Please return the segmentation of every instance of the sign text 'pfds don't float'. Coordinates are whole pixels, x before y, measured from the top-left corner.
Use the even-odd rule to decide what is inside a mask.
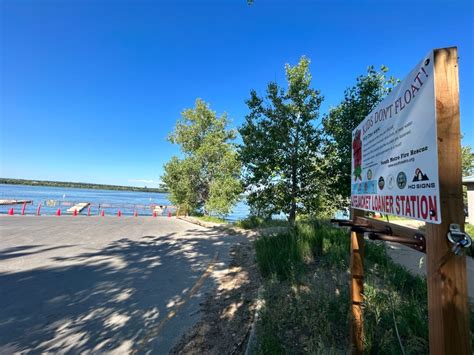
[[[433,52],[430,52],[409,74],[357,127],[352,134],[352,169],[351,204],[353,208],[407,217],[437,224],[441,223],[439,189],[437,140],[434,80]]]

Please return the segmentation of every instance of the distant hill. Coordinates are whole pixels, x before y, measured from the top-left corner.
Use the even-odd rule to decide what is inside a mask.
[[[0,178],[0,184],[28,185],[35,186],[51,186],[56,187],[79,188],[95,189],[114,190],[130,191],[149,192],[155,192],[164,193],[169,191],[165,188],[156,188],[124,186],[114,185],[95,184],[89,183],[65,182],[55,181],[33,180],[20,179],[4,178]]]

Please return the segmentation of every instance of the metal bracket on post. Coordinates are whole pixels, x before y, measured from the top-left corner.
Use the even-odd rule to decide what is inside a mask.
[[[419,233],[415,233],[412,237],[408,237],[394,236],[389,233],[385,234],[374,232],[368,234],[369,239],[374,240],[378,240],[397,243],[404,245],[421,252],[425,252],[426,248],[426,244],[425,237]]]
[[[415,231],[408,236],[406,231],[403,235],[394,232],[390,225],[380,226],[377,228],[369,223],[362,223],[350,220],[344,220],[332,219],[331,222],[336,223],[340,226],[350,227],[352,232],[362,233],[367,234],[368,238],[372,240],[377,240],[397,243],[402,244],[421,252],[426,252],[426,241],[424,235]]]
[[[448,240],[453,244],[452,251],[455,255],[461,255],[462,248],[468,248],[472,245],[472,240],[471,236],[467,233],[461,231],[459,224],[451,223],[449,227],[449,231],[447,235]]]

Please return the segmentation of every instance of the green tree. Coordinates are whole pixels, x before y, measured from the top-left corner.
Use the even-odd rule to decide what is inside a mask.
[[[465,177],[470,176],[474,174],[474,154],[471,146],[462,146],[461,149],[461,159],[462,173],[462,177]],[[467,194],[467,186],[463,184],[463,200],[466,207],[468,205]]]
[[[327,178],[327,188],[338,208],[343,208],[348,206],[351,190],[351,160],[352,132],[359,124],[391,90],[398,81],[392,77],[388,78],[386,74],[388,70],[385,66],[381,67],[380,71],[375,70],[373,66],[369,66],[366,76],[358,76],[356,84],[345,91],[344,98],[340,104],[330,110],[328,114],[323,118],[323,122],[325,141],[323,150],[326,160],[323,169]]]
[[[242,190],[239,178],[241,167],[236,151],[235,146],[232,142],[235,138],[236,131],[226,129],[229,122],[226,114],[218,117],[202,99],[196,99],[195,108],[184,110],[176,125],[175,129],[168,138],[170,142],[179,145],[184,156],[183,158],[173,157],[164,167],[165,172],[161,179],[169,189],[171,202],[190,212],[202,212],[206,214],[227,215],[237,201]]]
[[[474,154],[471,146],[462,146],[461,150],[462,156],[462,175],[463,177],[473,175],[474,173]]]
[[[315,168],[318,158],[318,148],[320,144],[320,135],[315,126],[315,121],[318,117],[320,105],[323,99],[320,92],[311,88],[311,75],[309,69],[310,60],[303,56],[296,66],[285,65],[287,85],[286,90],[271,81],[268,85],[265,98],[258,96],[255,90],[251,91],[250,98],[246,103],[250,111],[243,126],[239,129],[243,142],[239,150],[244,169],[244,184],[249,194],[247,200],[253,211],[261,215],[283,212],[288,214],[290,223],[294,223],[297,212],[309,212],[317,202],[318,190],[316,181],[318,172]]]

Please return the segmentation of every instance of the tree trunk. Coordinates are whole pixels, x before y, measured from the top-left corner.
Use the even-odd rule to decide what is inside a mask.
[[[292,226],[295,224],[296,214],[296,206],[297,186],[298,182],[297,177],[297,166],[298,162],[297,157],[297,152],[296,150],[292,163],[291,184],[291,203],[289,217],[289,221]],[[296,141],[296,147],[298,143],[298,138]]]
[[[297,183],[297,177],[296,175],[297,171],[297,167],[295,159],[292,163],[292,167],[291,186],[291,201],[289,217],[289,221],[292,226],[295,224],[296,214],[296,205]]]
[[[290,211],[289,218],[289,222],[292,227],[295,223],[296,215],[296,203],[293,201],[292,200]]]

